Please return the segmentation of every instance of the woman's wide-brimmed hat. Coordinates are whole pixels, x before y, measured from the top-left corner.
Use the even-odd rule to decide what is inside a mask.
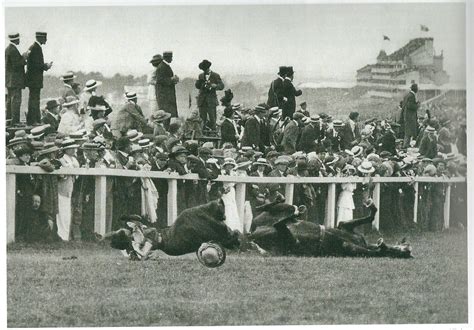
[[[30,130],[30,135],[29,133],[28,138],[32,139],[33,140],[40,138],[44,135],[45,127],[43,126],[39,126],[35,127]]]
[[[196,253],[198,259],[200,263],[209,268],[213,268],[221,266],[225,262],[226,258],[226,253],[224,249],[218,244],[213,242],[208,242],[201,245]]]
[[[102,85],[102,83],[101,81],[97,81],[93,79],[87,81],[83,90],[86,91],[88,91],[98,87],[98,86]]]
[[[233,158],[229,157],[227,158],[225,158],[224,161],[223,166],[230,165],[231,165],[235,168],[237,165],[236,161]]]
[[[65,102],[64,104],[63,102],[63,107],[69,107],[71,106],[79,103],[79,101],[76,97],[72,96],[67,96]]]
[[[132,129],[128,131],[127,130],[126,136],[130,141],[134,142],[139,140],[143,135],[143,133],[142,132],[138,132],[136,129]]]
[[[265,166],[270,167],[270,165],[266,159],[264,158],[258,158],[254,163],[254,165],[260,166],[261,165]]]
[[[54,142],[49,142],[51,143],[45,143],[44,145],[44,149],[39,151],[38,152],[38,156],[40,156],[56,152],[60,150],[59,147],[56,146]]]
[[[363,150],[363,147],[359,146],[354,146],[351,150],[351,151],[354,155],[354,157],[358,157],[362,154]]]
[[[370,161],[363,161],[361,165],[359,167],[358,165],[358,170],[362,173],[372,173],[376,170],[375,169]]]
[[[162,122],[170,118],[171,116],[171,114],[163,110],[158,110],[156,113],[151,116],[152,121],[157,122]]]

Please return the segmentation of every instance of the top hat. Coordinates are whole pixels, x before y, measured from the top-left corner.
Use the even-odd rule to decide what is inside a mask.
[[[163,58],[161,54],[158,54],[154,55],[150,61],[150,63],[152,63],[161,62]]]
[[[200,70],[206,71],[207,70],[211,67],[212,63],[209,61],[205,59],[198,65],[198,66]]]
[[[60,80],[65,81],[73,80],[73,79],[77,78],[74,74],[74,73],[70,71],[60,77]]]
[[[101,81],[97,81],[93,79],[87,81],[83,90],[86,91],[92,90],[93,89],[101,85],[102,85],[102,83]]]
[[[10,41],[12,41],[20,39],[20,35],[19,33],[15,33],[13,34],[9,34],[8,37]]]
[[[171,51],[167,51],[163,52],[163,57],[173,56],[173,52]]]
[[[36,32],[35,35],[37,37],[47,37],[47,33],[45,32]]]
[[[286,74],[289,75],[293,74],[294,72],[293,68],[292,66],[288,66],[286,69]]]
[[[287,71],[287,67],[285,66],[280,66],[279,69],[278,75],[282,76],[285,75],[286,75]]]

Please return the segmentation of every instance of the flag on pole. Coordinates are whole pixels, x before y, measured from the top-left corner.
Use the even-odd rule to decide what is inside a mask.
[[[390,41],[390,38],[388,36],[384,35],[383,36],[383,40],[387,40]]]
[[[189,91],[189,97],[188,101],[189,103],[188,108],[190,109],[192,105],[191,93]]]
[[[428,32],[429,30],[429,28],[428,27],[424,25],[420,25],[420,27],[421,31]]]

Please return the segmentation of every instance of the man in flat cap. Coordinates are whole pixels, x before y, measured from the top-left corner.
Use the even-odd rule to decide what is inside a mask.
[[[40,94],[43,87],[43,73],[52,67],[52,62],[45,64],[42,49],[42,45],[46,43],[47,39],[47,33],[43,32],[36,32],[36,40],[29,49],[29,54],[27,60],[26,81],[26,85],[29,89],[29,96],[27,118],[27,122],[29,125],[41,123],[40,102]]]
[[[172,69],[170,65],[173,59],[173,53],[169,51],[163,53],[163,59],[157,67],[156,72],[156,97],[158,105],[158,109],[162,109],[171,114],[171,117],[178,117],[177,105],[176,100],[176,93],[175,86],[179,81],[179,77],[174,74]],[[164,124],[167,129],[170,122],[169,118]]]
[[[220,76],[220,75],[210,70],[212,63],[205,59],[198,66],[203,72],[199,74],[198,79],[195,84],[195,86],[199,91],[197,102],[199,109],[200,116],[202,120],[203,128],[207,126],[214,131],[216,130],[216,109],[218,102],[216,92],[218,90],[224,90],[224,85]]]
[[[20,33],[8,34],[9,44],[5,51],[5,84],[7,91],[6,103],[7,119],[12,119],[11,125],[17,125],[20,121],[21,91],[25,86],[25,71],[24,67],[26,62],[27,53],[21,55],[17,47],[20,42]]]

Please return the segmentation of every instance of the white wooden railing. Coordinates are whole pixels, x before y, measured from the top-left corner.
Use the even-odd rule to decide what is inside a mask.
[[[13,242],[15,238],[16,179],[16,174],[70,175],[83,176],[95,176],[95,208],[94,231],[102,235],[111,229],[112,219],[112,212],[106,210],[107,186],[107,177],[142,177],[162,179],[166,179],[168,183],[167,205],[168,211],[168,224],[172,224],[177,216],[177,180],[200,180],[197,174],[180,175],[173,173],[154,171],[134,171],[130,170],[85,168],[73,169],[63,168],[50,173],[43,171],[40,167],[28,166],[16,166],[8,165],[6,169],[6,198],[7,220],[7,242]],[[324,223],[326,227],[331,228],[335,226],[336,202],[336,184],[345,183],[361,183],[368,182],[366,178],[356,177],[264,177],[220,176],[213,181],[235,182],[237,208],[242,218],[245,200],[246,184],[274,183],[285,184],[285,197],[287,203],[293,203],[294,184],[311,183],[329,184],[326,206],[326,214]],[[447,183],[444,207],[444,228],[448,228],[449,224],[451,184],[455,183],[466,182],[466,179],[461,177],[448,179],[436,177],[373,177],[372,181],[374,184],[373,199],[378,209],[380,204],[380,183],[408,183],[413,182],[415,193],[415,201],[413,213],[413,221],[417,223],[418,193],[418,184],[422,182],[441,183]],[[379,230],[379,212],[372,225],[375,229]]]

